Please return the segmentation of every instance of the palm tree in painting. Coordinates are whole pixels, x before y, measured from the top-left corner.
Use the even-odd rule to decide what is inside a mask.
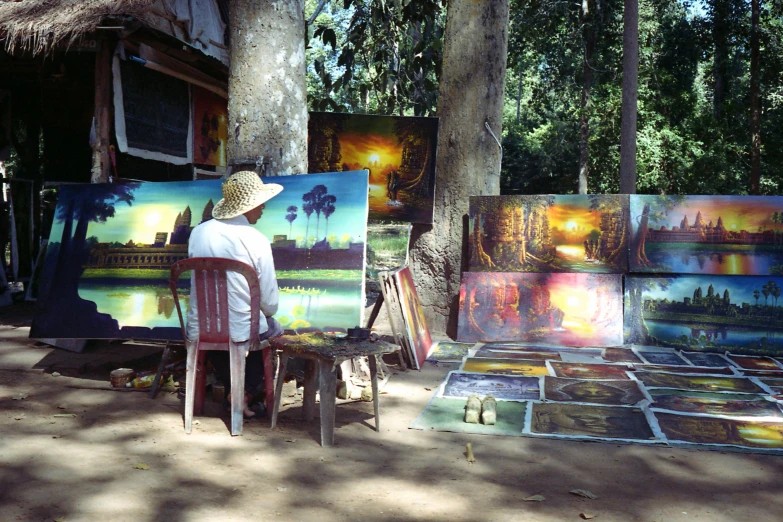
[[[307,218],[306,230],[304,240],[304,247],[307,248],[309,241],[309,224],[310,218],[315,209],[313,201],[314,197],[312,191],[304,194],[302,198],[304,203],[303,202],[302,210],[305,214]]]
[[[758,289],[757,289],[753,291],[753,295],[756,301],[756,306],[758,306],[758,300],[760,296],[760,293]]]
[[[325,221],[325,229],[324,238],[328,238],[328,220],[330,216],[334,213],[336,209],[335,205],[336,201],[336,196],[329,194],[324,197],[323,202],[323,207],[322,211],[324,215]]]
[[[777,307],[777,301],[779,297],[781,294],[781,288],[776,285],[775,286],[772,291],[772,294],[775,300],[775,307]]]
[[[317,216],[316,231],[316,239],[319,235],[320,217],[324,207],[324,199],[327,195],[328,191],[325,185],[320,184],[315,186],[314,186],[310,193],[312,197],[313,208]]]
[[[768,298],[770,294],[770,290],[769,283],[768,283],[762,286],[762,294],[764,295],[765,299],[765,308],[767,305]]]
[[[293,221],[297,219],[297,215],[298,207],[292,205],[286,208],[287,215],[286,213],[285,219],[289,222],[289,240],[292,235],[292,225]]]

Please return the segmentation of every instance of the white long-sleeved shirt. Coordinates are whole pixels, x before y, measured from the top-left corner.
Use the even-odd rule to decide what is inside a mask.
[[[268,327],[263,316],[271,316],[278,311],[279,294],[270,242],[262,233],[251,226],[244,214],[236,217],[224,220],[212,219],[195,227],[190,236],[188,248],[188,257],[217,257],[237,260],[254,267],[259,279],[261,295],[261,317],[258,334],[265,333]],[[232,341],[238,342],[250,339],[250,297],[249,288],[243,276],[229,271],[227,281],[229,309],[229,324]],[[189,339],[196,339],[198,335],[198,304],[195,298],[191,298],[188,312],[187,333]],[[193,274],[191,274],[191,288],[195,288]]]

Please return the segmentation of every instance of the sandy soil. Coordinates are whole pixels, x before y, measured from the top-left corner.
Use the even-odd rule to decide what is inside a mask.
[[[335,448],[320,448],[319,424],[300,421],[301,401],[286,406],[274,431],[260,421],[247,422],[243,437],[230,437],[226,416],[212,403],[190,436],[183,432],[182,401],[168,392],[151,401],[145,393],[112,391],[106,381],[91,376],[52,376],[59,364],[40,364],[28,370],[7,363],[0,374],[0,521],[170,521],[317,520],[526,521],[581,520],[580,514],[595,515],[599,521],[782,521],[783,498],[780,494],[783,460],[780,456],[611,444],[427,432],[408,429],[450,367],[427,366],[421,371],[396,372],[381,395],[381,433],[373,431],[372,403],[356,402],[337,405]],[[28,341],[19,337],[27,330],[0,326],[0,360],[11,361]],[[575,488],[589,490],[600,498],[591,501],[568,493]],[[477,462],[471,465],[465,460],[465,444],[471,441]],[[84,360],[102,357],[98,351],[66,358]],[[523,501],[530,495],[544,495],[542,502]],[[293,386],[287,383],[284,395],[293,395]],[[69,412],[76,417],[54,417]]]

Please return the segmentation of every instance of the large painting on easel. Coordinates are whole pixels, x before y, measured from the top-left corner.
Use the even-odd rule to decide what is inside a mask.
[[[370,173],[369,199],[370,219],[432,224],[435,177],[435,165],[438,125],[438,118],[383,116],[311,112],[308,125],[308,171],[312,173],[367,169]]]
[[[33,321],[31,336],[62,338],[132,338],[163,339],[179,337],[179,324],[167,282],[171,264],[187,257],[187,243],[192,228],[210,217],[213,205],[221,198],[221,180],[207,180],[190,182],[62,185],[41,280],[38,305],[41,309]],[[367,199],[367,171],[276,177],[275,182],[284,186],[283,193],[269,201],[256,227],[270,239],[280,288],[278,319],[284,327],[352,327],[362,322]],[[180,292],[187,304],[187,287]],[[189,285],[188,277],[181,284]]]

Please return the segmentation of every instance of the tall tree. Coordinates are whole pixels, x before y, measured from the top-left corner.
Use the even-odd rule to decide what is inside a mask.
[[[578,188],[579,194],[588,194],[589,162],[589,150],[590,124],[588,111],[589,107],[593,80],[593,56],[597,35],[596,25],[599,13],[591,14],[589,6],[589,0],[582,0],[581,19],[583,30],[584,52],[583,62],[582,93],[580,108],[580,144]],[[600,1],[595,4],[597,9],[600,5]]]
[[[759,95],[760,67],[760,39],[759,35],[760,29],[759,25],[760,15],[760,0],[751,0],[752,17],[750,71],[750,106],[751,116],[750,120],[751,148],[750,153],[751,161],[750,184],[749,190],[750,194],[759,194],[761,171],[761,111]]]
[[[622,106],[620,164],[620,193],[627,194],[636,193],[636,145],[639,53],[638,33],[639,29],[639,21],[638,0],[624,0],[623,25],[623,65],[622,88]]]
[[[264,169],[267,175],[276,175],[306,172],[307,152],[307,127],[304,0],[282,0],[275,2],[247,0],[233,0],[230,7],[230,60],[228,109],[229,117],[229,137],[227,149],[230,163],[235,171],[239,168]]]
[[[438,96],[438,113],[440,120],[436,173],[434,220],[432,227],[414,227],[411,254],[414,273],[428,324],[435,330],[455,335],[461,270],[467,261],[467,254],[463,249],[464,223],[468,208],[468,196],[499,194],[500,150],[495,136],[501,136],[508,36],[509,0],[452,0],[448,5],[441,79]]]

